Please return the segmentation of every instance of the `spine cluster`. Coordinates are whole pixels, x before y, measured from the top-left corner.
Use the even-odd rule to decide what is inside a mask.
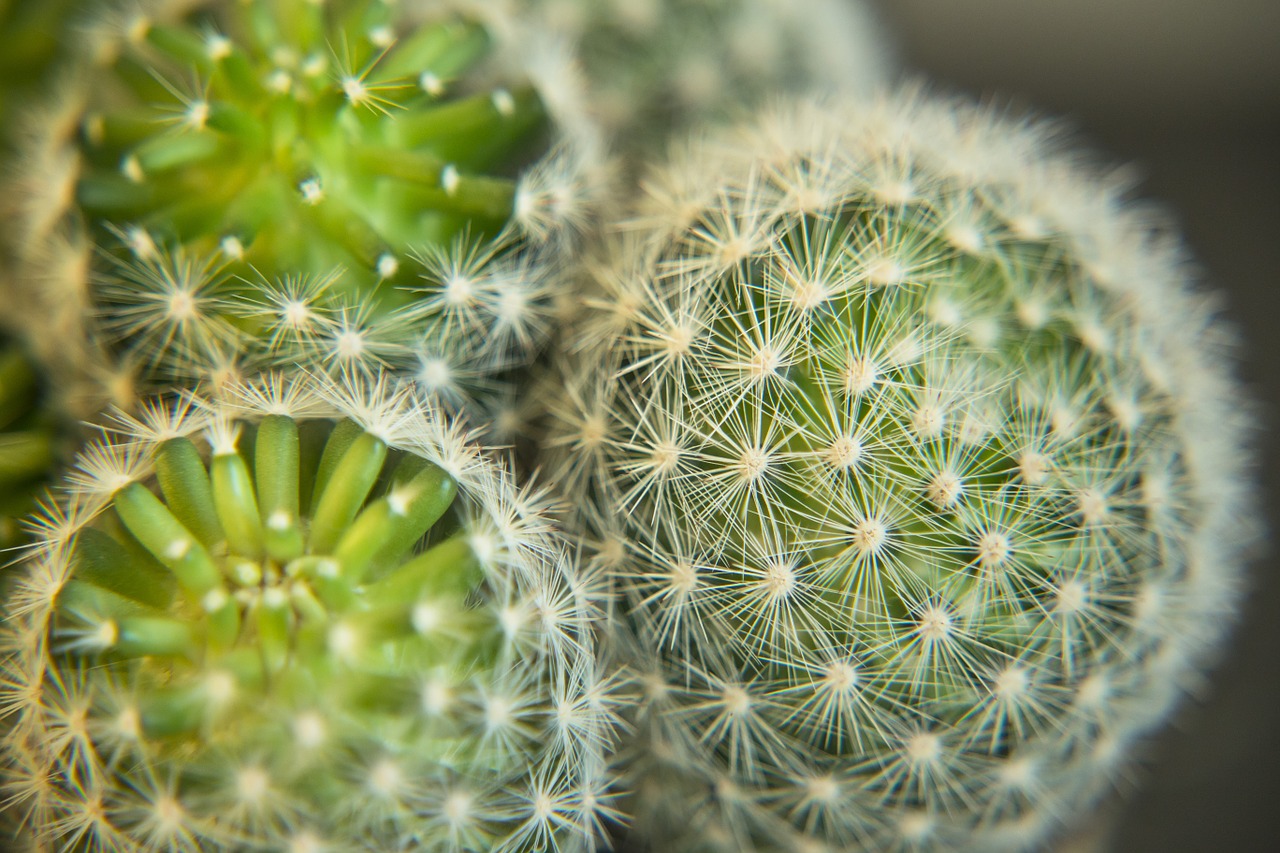
[[[119,416],[109,437],[86,448],[70,480],[36,518],[36,538],[17,570],[0,635],[0,696],[8,819],[38,848],[153,851],[242,850],[532,850],[586,848],[606,807],[602,757],[612,711],[589,652],[592,600],[545,518],[545,507],[438,415],[379,385],[347,386],[274,378],[234,389],[228,401],[156,405],[140,419]]]
[[[699,147],[648,177],[649,192],[594,268],[550,439],[557,479],[595,497],[582,519],[610,562],[631,621],[644,694],[632,767],[638,777],[637,826],[663,850],[1021,849],[1037,843],[1106,788],[1132,742],[1163,719],[1205,652],[1214,646],[1236,593],[1244,498],[1236,393],[1220,360],[1220,331],[1187,285],[1177,244],[1123,204],[1122,191],[1058,152],[1044,126],[1015,124],[981,109],[905,93],[873,106],[796,108]]]

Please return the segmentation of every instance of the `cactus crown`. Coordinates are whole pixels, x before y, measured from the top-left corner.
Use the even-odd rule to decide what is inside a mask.
[[[19,220],[25,279],[79,301],[86,290],[101,329],[123,358],[154,379],[229,379],[248,370],[298,362],[327,371],[392,369],[415,376],[450,407],[464,407],[502,371],[529,361],[543,338],[549,309],[546,280],[578,226],[596,153],[590,128],[578,119],[571,76],[541,33],[466,16],[449,0],[414,5],[357,0],[272,0],[252,3],[212,3],[193,12],[181,1],[122,7],[85,25],[83,78],[64,87],[61,110],[34,123],[30,173],[19,182]],[[42,170],[45,148],[72,151]],[[64,258],[95,245],[96,256],[75,265]]]
[[[60,58],[60,45],[56,36],[59,19],[67,15],[70,0],[56,0],[50,3],[37,0],[4,0],[0,5],[0,117],[4,122],[0,135],[0,149],[8,154],[15,106],[36,88],[54,60]]]
[[[721,142],[695,146],[684,161],[655,173],[629,233],[601,263],[552,443],[562,447],[561,475],[619,509],[631,554],[618,571],[644,658],[662,658],[649,676],[640,825],[672,844],[729,849],[990,849],[1034,843],[1103,787],[1125,744],[1161,719],[1196,660],[1218,634],[1234,588],[1241,491],[1230,383],[1217,359],[1216,331],[1183,286],[1177,250],[1119,208],[1116,192],[1052,153],[1040,127],[1018,127],[978,110],[909,96],[858,112],[798,108]],[[662,835],[670,827],[689,828],[682,840]]]
[[[310,393],[307,380],[238,387],[235,403],[153,407],[142,421],[121,418],[118,439],[91,446],[82,456],[70,493],[43,514],[38,537],[17,579],[3,635],[3,740],[10,815],[41,844],[138,851],[220,849],[320,850],[395,849],[409,842],[431,850],[526,850],[587,845],[600,804],[598,772],[607,714],[584,647],[591,611],[532,495],[515,493],[505,475],[430,414],[377,387]]]

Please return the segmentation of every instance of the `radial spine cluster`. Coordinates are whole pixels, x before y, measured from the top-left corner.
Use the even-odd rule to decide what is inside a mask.
[[[1164,720],[1229,620],[1249,531],[1241,414],[1225,358],[1224,334],[1191,286],[1176,236],[1125,200],[1125,188],[1061,149],[1050,128],[908,91],[853,109],[807,103],[696,145],[645,178],[646,194],[593,265],[547,444],[556,478],[579,496],[580,516],[625,601],[643,693],[629,765],[636,783],[635,827],[660,850],[1022,850],[1042,842],[1108,787],[1133,742]]]
[[[36,537],[11,580],[0,643],[0,753],[3,757],[4,823],[38,849],[121,851],[577,850],[589,848],[608,807],[602,760],[614,713],[589,651],[594,601],[547,519],[543,498],[513,486],[510,475],[439,415],[380,383],[348,384],[270,377],[232,389],[224,400],[149,405],[139,419],[120,415],[103,440],[87,447],[68,482],[35,519]]]
[[[592,125],[583,118],[572,64],[547,35],[510,21],[470,14],[461,2],[392,3],[379,0],[192,2],[111,4],[80,22],[79,73],[64,73],[43,105],[27,115],[13,187],[13,237],[20,281],[32,300],[47,301],[70,346],[96,338],[109,342],[123,366],[151,382],[224,381],[275,365],[301,364],[324,372],[390,370],[417,377],[422,388],[455,411],[472,407],[534,356],[546,337],[551,286],[590,209],[601,153]]]

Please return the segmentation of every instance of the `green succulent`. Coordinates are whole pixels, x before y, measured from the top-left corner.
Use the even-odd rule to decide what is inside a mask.
[[[106,439],[90,445],[34,523],[35,540],[13,572],[0,636],[0,742],[6,798],[0,824],[38,849],[137,851],[505,850],[588,849],[608,808],[603,752],[611,726],[610,698],[589,654],[593,602],[535,493],[517,491],[506,471],[472,445],[457,427],[384,384],[269,377],[259,384],[234,387],[227,402],[156,403],[139,420],[120,415]]]

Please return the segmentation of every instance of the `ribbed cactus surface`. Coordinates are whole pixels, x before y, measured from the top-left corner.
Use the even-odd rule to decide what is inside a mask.
[[[49,474],[57,455],[57,419],[43,406],[46,396],[35,365],[20,346],[0,334],[0,548],[9,548],[18,541],[19,527],[16,519],[34,508],[35,494]]]
[[[593,604],[534,493],[517,491],[506,472],[467,443],[455,427],[381,384],[347,385],[274,378],[234,388],[228,401],[150,405],[141,420],[120,416],[107,437],[82,453],[75,472],[36,519],[36,540],[11,577],[0,639],[0,749],[3,754],[4,824],[38,849],[134,851],[573,850],[590,846],[598,814],[606,810],[602,756],[611,711],[588,650]]]
[[[984,850],[1029,848],[1078,815],[1108,784],[1132,742],[1163,719],[1230,613],[1246,529],[1238,407],[1222,354],[1223,334],[1189,285],[1177,239],[1124,201],[1124,190],[1060,151],[1046,128],[908,92],[874,105],[817,104],[788,110],[698,147],[647,177],[648,192],[594,268],[549,442],[561,481],[596,500],[581,513],[626,602],[645,698],[637,715],[635,829],[662,850]]]
[[[78,26],[78,74],[67,73],[30,116],[15,186],[14,234],[22,280],[34,297],[56,302],[70,336],[85,337],[85,313],[97,315],[88,330],[109,341],[125,364],[152,381],[219,380],[277,364],[300,363],[328,371],[395,369],[454,408],[467,407],[506,371],[530,361],[546,333],[550,280],[582,220],[600,151],[579,106],[570,63],[546,37],[515,22],[471,14],[456,2],[388,3],[366,0],[191,3],[170,1],[96,6]]]

